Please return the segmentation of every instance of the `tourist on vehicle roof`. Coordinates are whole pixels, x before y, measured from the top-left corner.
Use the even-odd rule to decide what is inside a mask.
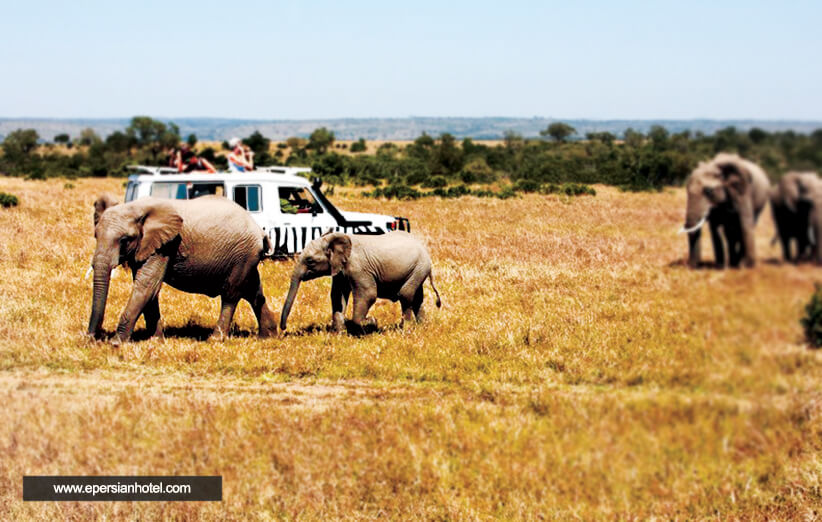
[[[244,146],[239,138],[235,137],[229,140],[228,143],[232,150],[231,151],[228,156],[228,160],[229,170],[235,172],[246,172],[254,169],[253,159],[254,153],[249,148]]]

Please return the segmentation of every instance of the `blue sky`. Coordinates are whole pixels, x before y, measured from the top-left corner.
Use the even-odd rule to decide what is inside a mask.
[[[135,114],[169,117],[203,116],[268,119],[433,116],[501,116],[612,119],[693,118],[822,119],[822,1],[693,1],[461,2],[418,0],[414,2],[240,2],[6,2],[0,8],[0,117],[129,117]]]

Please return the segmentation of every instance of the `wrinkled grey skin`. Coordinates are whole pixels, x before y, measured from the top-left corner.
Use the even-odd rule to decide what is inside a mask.
[[[269,247],[268,238],[242,207],[220,196],[207,196],[188,201],[145,198],[119,205],[111,197],[103,196],[94,203],[95,235],[97,244],[92,263],[94,274],[94,288],[88,335],[94,338],[100,338],[110,280],[110,273],[116,266],[125,263],[132,269],[134,281],[132,293],[121,316],[113,342],[115,346],[129,339],[140,314],[144,315],[148,331],[154,335],[163,336],[158,297],[163,282],[183,291],[221,297],[221,314],[212,337],[227,335],[238,300],[245,299],[251,304],[257,318],[261,338],[276,334],[276,319],[266,303],[257,267]]]
[[[808,257],[815,248],[815,237],[812,231],[811,216],[817,191],[816,186],[819,181],[817,174],[813,172],[787,172],[771,190],[770,195],[771,207],[774,221],[783,252],[783,259],[788,262],[797,262]],[[795,240],[796,246],[795,255],[792,249],[792,244]]]
[[[436,306],[442,305],[439,294],[434,284],[430,257],[424,245],[407,232],[396,231],[381,235],[346,235],[342,233],[327,234],[309,243],[302,252],[293,271],[290,288],[282,312],[280,326],[282,330],[286,330],[286,322],[301,282],[324,276],[331,276],[332,325],[333,331],[340,332],[345,329],[344,313],[350,295],[353,294],[353,319],[355,333],[362,333],[366,324],[377,326],[373,319],[366,320],[368,311],[378,297],[401,302],[404,324],[414,319],[421,322],[424,318],[423,305],[423,284],[428,278],[436,295]]]
[[[700,249],[701,223],[708,222],[717,266],[724,267],[726,263],[726,250],[728,264],[732,267],[742,265],[750,267],[755,265],[755,251],[754,230],[758,217],[769,198],[769,181],[764,171],[753,163],[733,154],[720,153],[712,161],[700,163],[687,180],[687,198],[686,219],[683,230],[688,230],[689,266],[696,268],[700,263]]]

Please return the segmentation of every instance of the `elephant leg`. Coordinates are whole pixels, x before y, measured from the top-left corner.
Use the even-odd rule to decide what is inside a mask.
[[[277,332],[276,318],[268,306],[266,299],[257,269],[255,268],[249,276],[245,298],[251,306],[255,314],[258,324],[258,337],[265,338],[275,336]]]
[[[345,331],[345,312],[351,292],[350,284],[343,274],[338,274],[332,278],[331,298],[332,308],[332,331],[339,333]]]
[[[163,330],[163,326],[160,313],[159,302],[159,293],[148,302],[143,310],[143,314],[146,324],[146,329],[150,336],[153,337],[164,338]]]
[[[733,268],[738,268],[740,264],[742,257],[742,251],[740,239],[737,237],[728,240],[729,260],[729,266]]]
[[[217,340],[221,340],[228,336],[231,324],[238,300],[236,299],[232,299],[226,296],[221,296],[221,312],[217,324],[210,337],[210,339]]]
[[[353,322],[356,329],[356,333],[361,334],[365,332],[364,328],[368,325],[376,327],[376,322],[373,318],[369,321],[366,320],[368,312],[376,300],[377,296],[376,288],[367,288],[353,291]]]
[[[414,320],[413,300],[402,297],[398,300],[400,301],[402,312],[402,326],[404,327],[408,324]]]
[[[700,229],[688,234],[689,255],[688,260],[688,265],[692,268],[698,268],[701,258],[701,249],[700,245],[701,229]]]
[[[738,267],[742,257],[741,230],[738,220],[730,219],[724,223],[723,228],[727,248],[728,260],[728,266],[734,268]]]
[[[812,233],[815,240],[812,247],[812,257],[814,262],[819,265],[822,265],[822,247],[820,239],[822,236],[822,209],[817,208],[817,205],[814,205],[810,212],[809,218],[810,222],[810,230]]]
[[[720,224],[711,221],[710,226],[710,233],[714,252],[715,264],[718,268],[725,268],[725,249],[723,245],[723,239],[719,230]]]
[[[421,284],[418,288],[414,296],[413,304],[412,306],[417,323],[418,322],[423,322],[425,319],[425,315],[423,307],[424,295],[423,285]]]
[[[153,254],[134,274],[134,285],[128,302],[120,318],[113,344],[117,345],[129,339],[133,331],[137,319],[149,302],[156,299],[161,287],[168,263],[168,257]],[[159,318],[159,308],[156,314]]]
[[[423,292],[423,284],[427,276],[427,272],[423,273],[418,270],[412,274],[399,291],[399,295],[400,299],[403,304],[403,324],[412,320],[419,320],[418,314],[422,302]]]
[[[754,267],[756,262],[755,249],[755,237],[754,233],[755,221],[751,200],[745,199],[739,210],[740,217],[741,251],[742,264],[747,267]]]

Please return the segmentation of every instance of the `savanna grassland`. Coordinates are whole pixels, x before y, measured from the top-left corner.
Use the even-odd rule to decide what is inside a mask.
[[[758,265],[754,270],[689,270],[683,266],[687,241],[675,233],[682,220],[685,198],[683,190],[633,194],[598,185],[596,197],[525,196],[507,200],[468,197],[455,200],[379,201],[339,189],[333,199],[341,208],[408,216],[416,234],[428,243],[444,305],[437,310],[426,284],[428,323],[399,330],[399,304],[380,301],[373,310],[381,331],[361,338],[330,334],[329,279],[303,283],[285,336],[260,342],[251,308],[240,304],[232,339],[222,342],[204,341],[218,316],[218,301],[165,288],[160,296],[166,340],[138,340],[118,348],[85,340],[92,282],[83,279],[93,248],[91,205],[99,191],[123,193],[122,180],[32,181],[0,179],[0,190],[18,195],[21,204],[0,213],[0,519],[178,519],[362,518],[429,519],[543,518],[812,519],[822,516],[822,353],[804,347],[799,319],[822,268],[781,265],[767,210],[757,231]],[[223,503],[22,503],[22,476],[26,474],[223,475]],[[278,314],[286,292],[292,262],[267,262],[261,266],[265,290]],[[113,278],[104,328],[112,332],[131,288],[130,275],[119,269]]]

